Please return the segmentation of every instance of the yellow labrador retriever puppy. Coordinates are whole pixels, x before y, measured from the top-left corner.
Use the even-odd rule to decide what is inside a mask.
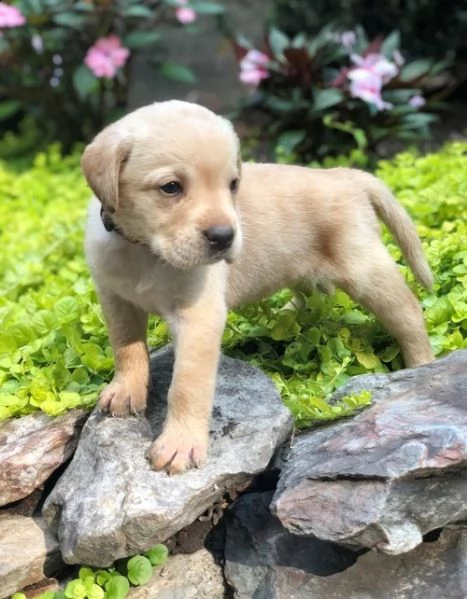
[[[433,280],[412,220],[380,181],[365,172],[342,168],[326,170],[267,164],[240,164],[238,140],[229,121],[198,105],[170,100],[141,108],[104,129],[85,150],[81,168],[95,195],[91,202],[86,237],[86,252],[108,326],[116,364],[114,379],[101,393],[99,408],[117,417],[145,411],[149,373],[146,335],[147,313],[157,313],[167,320],[173,335],[176,359],[168,400],[170,409],[162,432],[149,451],[153,467],[175,473],[203,463],[207,454],[210,417],[223,330],[228,309],[287,287],[339,287],[377,316],[399,342],[407,367],[433,360],[420,306],[381,241],[377,215],[388,225],[420,283],[429,288]]]

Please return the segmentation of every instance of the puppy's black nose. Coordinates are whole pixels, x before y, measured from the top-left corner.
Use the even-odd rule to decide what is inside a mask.
[[[223,250],[227,249],[231,246],[234,239],[235,233],[232,227],[228,226],[214,226],[207,229],[203,232],[209,243],[212,249],[219,250]]]

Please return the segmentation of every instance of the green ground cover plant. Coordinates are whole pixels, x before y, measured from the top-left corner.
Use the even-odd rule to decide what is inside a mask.
[[[162,544],[158,544],[142,555],[138,555],[120,560],[110,568],[104,569],[99,569],[87,567],[80,567],[76,578],[68,582],[62,591],[47,591],[41,594],[37,599],[126,599],[131,587],[146,585],[152,577],[155,568],[163,565],[168,557],[168,548]],[[26,595],[20,592],[14,594],[10,599],[26,599]]]
[[[21,416],[40,409],[53,417],[75,406],[93,407],[102,384],[111,378],[113,362],[101,313],[83,254],[83,230],[89,193],[79,169],[79,151],[64,159],[55,145],[46,152],[39,154],[30,168],[18,171],[0,162],[0,194],[2,198],[0,223],[0,419]],[[304,307],[295,312],[284,307],[291,295],[285,290],[258,304],[250,305],[229,316],[224,338],[224,351],[255,364],[274,379],[285,402],[293,412],[298,426],[345,415],[371,399],[366,395],[348,398],[337,406],[329,406],[326,401],[331,393],[351,376],[369,372],[382,372],[402,367],[399,348],[378,322],[341,292],[329,297],[319,292],[303,299]],[[434,351],[439,356],[467,345],[467,179],[467,142],[446,145],[440,152],[421,157],[407,152],[380,163],[377,172],[388,184],[416,221],[435,279],[433,293],[424,292],[417,287],[409,270],[401,264],[408,281],[421,298]],[[154,318],[150,324],[149,343],[157,348],[170,340],[165,323]],[[400,251],[386,233],[385,238],[394,257],[400,260]],[[324,164],[330,166],[344,161],[329,159]],[[282,154],[283,161],[291,160],[289,155]]]

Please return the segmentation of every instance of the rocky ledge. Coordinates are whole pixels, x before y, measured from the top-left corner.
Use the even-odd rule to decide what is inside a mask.
[[[0,509],[4,534],[0,539],[0,560],[6,564],[0,574],[0,597],[53,572],[60,562],[58,546],[65,561],[103,566],[165,540],[173,553],[187,552],[192,555],[173,555],[146,588],[131,591],[135,597],[202,597],[220,599],[234,595],[237,599],[324,596],[335,599],[346,596],[369,599],[440,599],[465,599],[467,595],[467,467],[467,350],[458,351],[429,365],[388,374],[355,377],[333,397],[370,390],[373,405],[350,418],[296,434],[290,449],[291,418],[270,380],[254,368],[240,361],[222,358],[211,434],[212,440],[209,460],[203,468],[172,477],[151,470],[144,453],[161,426],[174,357],[168,349],[158,352],[153,361],[155,383],[148,418],[113,419],[94,412],[83,429],[75,456],[47,499],[43,513],[50,527],[47,532],[36,507],[22,523],[28,530],[30,560],[10,548],[24,546],[25,533],[17,534],[17,504]],[[21,468],[12,470],[13,481],[22,477]],[[223,573],[230,589],[223,589]],[[15,559],[1,560],[8,553]],[[55,483],[49,479],[46,490]]]
[[[220,364],[211,431],[211,445],[207,462],[203,467],[175,476],[152,470],[145,456],[150,443],[160,431],[167,407],[166,399],[173,369],[173,351],[164,348],[152,358],[153,382],[147,417],[116,419],[93,412],[83,429],[78,448],[72,462],[48,498],[43,511],[44,517],[58,537],[63,557],[66,563],[83,563],[96,566],[108,566],[116,559],[137,553],[165,540],[192,522],[228,493],[235,493],[246,488],[254,476],[266,469],[276,449],[292,431],[292,417],[282,402],[273,383],[264,375],[246,363],[223,357]]]

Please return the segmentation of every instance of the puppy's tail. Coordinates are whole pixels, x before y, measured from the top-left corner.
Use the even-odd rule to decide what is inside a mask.
[[[400,205],[386,186],[380,180],[373,176],[367,175],[364,186],[368,194],[372,205],[380,219],[385,223],[399,245],[406,260],[410,266],[418,281],[427,289],[431,289],[433,284],[433,276],[427,262],[415,225],[404,208]]]

